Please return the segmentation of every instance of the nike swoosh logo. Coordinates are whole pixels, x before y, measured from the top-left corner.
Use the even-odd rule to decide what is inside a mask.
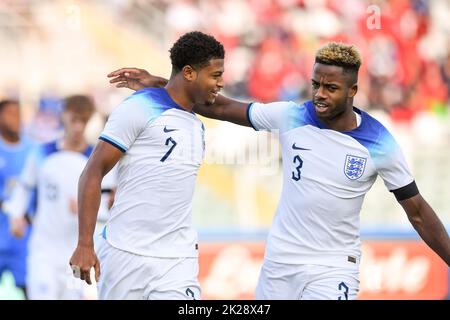
[[[163,130],[165,133],[166,133],[178,130],[179,129],[167,129],[166,125]]]
[[[292,145],[292,148],[295,150],[304,150],[311,151],[311,149],[304,148],[300,147],[297,147],[295,143]]]

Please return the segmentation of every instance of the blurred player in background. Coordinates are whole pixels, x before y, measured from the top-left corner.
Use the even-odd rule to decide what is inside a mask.
[[[19,102],[11,100],[2,100],[0,103],[0,204],[8,200],[22,170],[25,163],[26,158],[33,146],[32,141],[22,136],[20,132],[21,124],[21,119]],[[26,286],[26,268],[27,246],[30,229],[27,218],[23,216],[15,221],[23,230],[23,238],[17,239],[10,234],[10,223],[7,215],[0,209],[0,278],[5,271],[10,271],[14,277],[16,286],[23,291],[25,298],[27,297]],[[29,202],[27,202],[24,209],[27,210]]]
[[[86,140],[84,135],[86,126],[95,110],[94,102],[88,97],[81,95],[75,95],[65,98],[61,117],[64,128],[64,136],[57,140],[37,146],[29,156],[19,182],[13,191],[12,197],[4,205],[5,210],[10,216],[12,220],[12,231],[16,237],[22,237],[25,231],[22,223],[30,191],[37,186],[38,194],[37,211],[33,224],[29,247],[27,284],[30,299],[84,299],[84,288],[78,281],[74,281],[71,269],[67,266],[67,262],[73,249],[76,245],[77,233],[77,186],[79,177],[93,149]]]
[[[113,110],[97,145],[80,179],[79,188],[79,234],[78,245],[70,261],[75,273],[80,272],[80,278],[90,284],[90,271],[93,266],[98,279],[99,299],[200,299],[200,290],[198,279],[198,254],[197,233],[192,226],[192,201],[197,173],[204,156],[204,126],[192,111],[194,104],[213,103],[223,85],[222,75],[224,71],[224,50],[222,45],[212,37],[199,32],[191,32],[180,37],[170,50],[172,74],[165,88],[148,88],[137,92],[129,97]],[[118,187],[114,204],[102,237],[94,252],[93,237],[93,228],[96,220],[102,177],[118,162]]]
[[[359,216],[364,197],[379,175],[404,209],[411,223],[425,242],[450,266],[450,240],[445,228],[433,210],[420,194],[399,146],[385,127],[365,112],[353,106],[353,99],[358,90],[357,80],[361,59],[356,47],[335,43],[329,43],[317,52],[311,80],[313,100],[300,104],[292,102],[258,103],[244,103],[219,96],[212,107],[196,105],[194,110],[207,117],[228,121],[245,126],[278,132],[282,149],[284,180],[282,195],[267,239],[265,256],[256,292],[256,299],[356,299],[359,288],[359,272],[360,254]],[[160,78],[154,78],[145,70],[126,68],[110,73],[111,83],[118,83],[118,87],[127,87],[136,90],[148,85],[157,86],[162,82]]]

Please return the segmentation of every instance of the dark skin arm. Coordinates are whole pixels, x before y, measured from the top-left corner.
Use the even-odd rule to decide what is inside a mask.
[[[195,105],[193,111],[203,116],[214,119],[226,121],[245,126],[251,126],[247,118],[247,112],[248,104],[219,95],[216,100],[215,103],[209,106],[205,105]],[[125,87],[134,90],[139,90],[146,87],[163,87],[167,84],[168,80],[152,75],[143,69],[133,68],[123,68],[112,72],[107,76],[111,78],[110,83],[116,83],[117,88]]]
[[[228,98],[222,95],[219,95],[213,104],[209,106],[196,104],[193,110],[197,113],[203,116],[210,118],[219,120],[228,121],[239,125],[251,127],[251,125],[247,117],[247,110],[249,103],[242,102]]]
[[[427,245],[443,259],[448,266],[450,266],[450,241],[449,236],[444,226],[434,211],[431,207],[419,193],[417,195],[408,199],[399,202],[407,214],[409,220],[415,229]]]
[[[80,279],[85,281],[91,285],[90,271],[94,266],[96,282],[99,280],[100,272],[100,264],[94,250],[93,234],[95,228],[100,201],[101,193],[101,183],[104,176],[110,171],[123,155],[122,152],[113,146],[103,141],[99,141],[87,163],[85,168],[81,174],[78,186],[78,201],[79,215],[78,213],[79,229],[78,244],[70,260],[70,265],[80,267]]]
[[[156,76],[152,75],[143,69],[133,68],[122,68],[112,72],[107,75],[107,77],[112,78],[109,83],[116,83],[116,88],[127,88],[131,89],[135,91],[142,89],[146,87],[164,87],[168,82],[168,80],[161,77]]]

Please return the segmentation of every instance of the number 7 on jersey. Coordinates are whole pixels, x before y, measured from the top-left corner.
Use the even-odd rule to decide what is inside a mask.
[[[169,156],[170,155],[177,144],[177,142],[170,137],[166,139],[165,145],[168,146],[169,146],[170,143],[172,143],[172,145],[168,151],[166,153],[160,160],[162,162],[164,162]]]

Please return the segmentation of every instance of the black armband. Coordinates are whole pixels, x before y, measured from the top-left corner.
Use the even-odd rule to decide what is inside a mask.
[[[415,181],[414,181],[409,184],[405,186],[395,190],[391,190],[390,192],[394,193],[395,197],[396,197],[397,201],[400,201],[408,199],[420,193],[419,192],[419,191]]]

